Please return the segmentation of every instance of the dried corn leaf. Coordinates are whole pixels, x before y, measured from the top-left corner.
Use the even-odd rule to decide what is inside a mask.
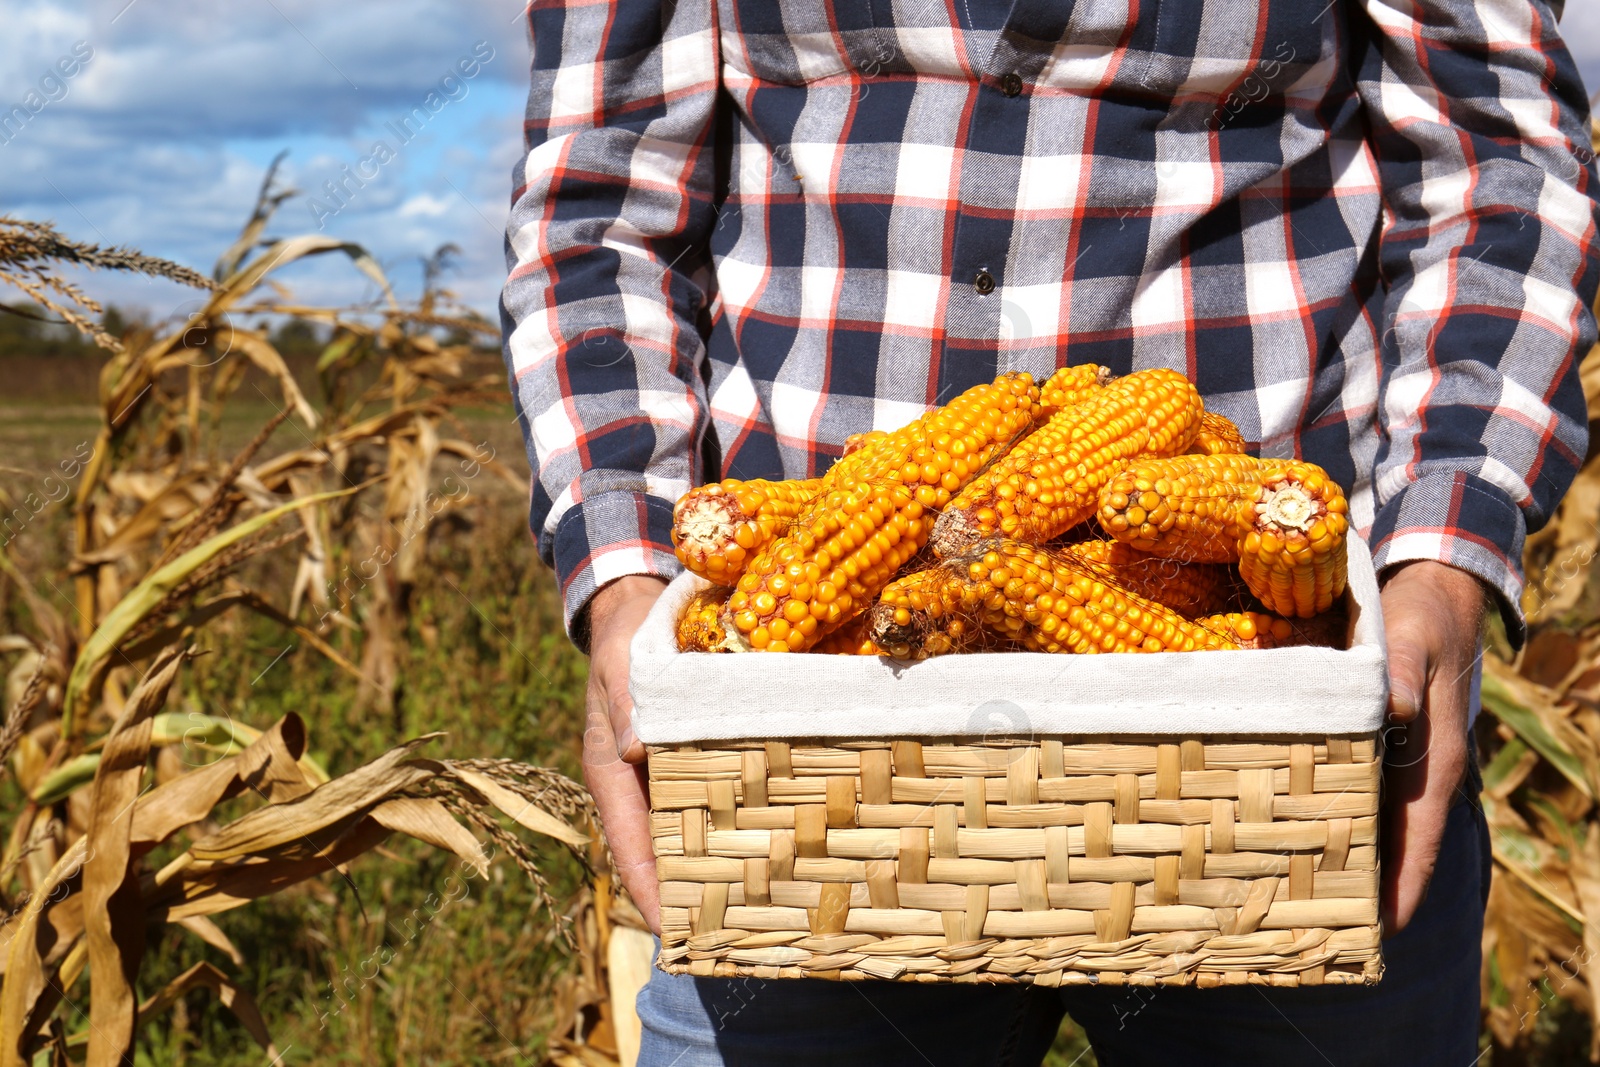
[[[1504,801],[1528,776],[1539,764],[1540,756],[1519,738],[1513,737],[1495,755],[1484,769],[1482,774],[1485,792],[1498,800]]]
[[[448,765],[450,773],[476,790],[493,806],[524,828],[546,835],[574,848],[587,844],[589,839],[564,821],[538,807],[535,803],[500,785],[491,778],[471,768],[453,762]]]
[[[1547,692],[1518,677],[1494,659],[1486,659],[1481,691],[1482,705],[1523,739],[1590,799],[1596,795],[1582,758],[1575,754],[1575,747],[1589,747],[1586,741],[1553,706]]]
[[[314,428],[320,423],[316,413],[306,399],[281,355],[263,334],[255,331],[235,328],[223,323],[214,327],[216,343],[228,351],[238,350],[262,371],[275,378],[285,402],[305,424]]]
[[[75,937],[61,936],[51,921],[66,905],[56,903],[58,897],[81,872],[87,852],[87,838],[81,838],[64,853],[32,893],[20,918],[14,920],[3,982],[0,986],[0,1067],[25,1067],[29,1048],[48,1014],[42,1003],[51,966],[46,954],[64,956]],[[81,898],[74,894],[66,899],[81,905]],[[52,988],[52,1001],[60,993]]]
[[[179,919],[175,924],[194,934],[204,942],[224,953],[234,966],[242,968],[246,963],[245,957],[221,929],[208,917],[195,915]]]
[[[406,760],[413,750],[440,735],[431,733],[404,743],[360,768],[320,786],[301,797],[254,811],[194,842],[188,853],[197,860],[223,861],[309,842],[318,832],[362,814],[389,797],[428,780],[434,772]]]
[[[80,567],[115,562],[130,557],[166,524],[191,512],[204,499],[204,487],[200,484],[201,472],[190,472],[166,484],[93,550],[74,557],[74,567]]]
[[[311,878],[338,872],[338,868],[367,852],[387,838],[392,831],[369,818],[359,818],[330,841],[318,844],[305,855],[252,862],[240,862],[181,869],[147,897],[152,903],[151,920],[173,922],[189,916],[214,914],[238,907],[260,897],[276,893]]]
[[[1577,898],[1585,914],[1592,917],[1583,927],[1583,951],[1579,957],[1590,997],[1588,1008],[1591,1020],[1600,1020],[1600,827],[1590,824],[1581,845],[1572,852],[1570,871]],[[1600,1061],[1600,1026],[1591,1026],[1590,1061]]]
[[[131,1056],[137,1012],[134,988],[145,945],[144,904],[132,861],[131,829],[150,746],[151,720],[167,699],[168,692],[187,654],[171,650],[157,659],[135,690],[106,741],[90,797],[90,811],[86,837],[92,844],[83,872],[85,931],[92,979],[87,1067],[118,1067]]]
[[[291,501],[269,511],[246,520],[212,537],[146,577],[111,609],[85,643],[69,677],[63,709],[62,733],[71,735],[75,710],[87,693],[94,673],[113,649],[117,647],[132,629],[182,581],[227,548],[255,534],[288,514],[310,505],[348,495],[357,490],[345,488]]]
[[[379,264],[358,244],[316,235],[302,235],[276,241],[265,248],[261,254],[225,279],[221,279],[224,289],[210,300],[206,310],[214,313],[231,305],[255,288],[270,271],[301,258],[333,252],[344,252],[355,266],[379,286],[391,307],[398,307],[387,279]]]
[[[202,961],[175,978],[138,1008],[137,1021],[142,1023],[169,1010],[186,993],[195,988],[209,988],[276,1064],[281,1057],[270,1036],[257,1004],[252,997],[213,965]]]
[[[1543,840],[1506,825],[1497,825],[1491,820],[1490,832],[1493,857],[1507,872],[1575,923],[1581,925],[1584,919],[1571,893],[1570,884],[1563,871],[1559,877],[1552,877],[1552,871],[1562,866],[1553,846]]]
[[[459,439],[447,439],[439,441],[439,452],[453,454],[471,464],[478,465],[494,474],[512,488],[523,491],[527,488],[526,479],[517,475],[511,468],[500,462],[492,455],[485,457],[481,454],[481,446],[476,446]],[[464,470],[468,477],[475,477],[477,472]]]
[[[183,745],[221,756],[232,756],[254,744],[264,733],[251,726],[190,711],[157,715],[152,724],[151,746]],[[101,752],[92,752],[75,757],[55,770],[43,776],[29,792],[31,800],[38,806],[45,807],[64,799],[92,781],[101,760]],[[305,782],[314,785],[329,781],[330,775],[315,758],[306,753],[296,757]],[[303,739],[303,730],[297,715],[289,715]],[[196,771],[191,771],[183,780],[191,783]]]
[[[179,778],[158,786],[138,800],[132,834],[135,843],[148,846],[163,841],[179,830],[207,818],[218,803],[247,791],[271,801],[292,799],[308,792],[314,784],[304,773],[305,730],[301,718],[291,713],[257,738],[243,752],[192,770]]]
[[[372,819],[388,829],[406,834],[442,850],[452,853],[471,866],[479,877],[487,877],[489,857],[478,839],[449,813],[436,799],[411,797],[395,797],[376,806],[369,814]]]
[[[257,201],[251,215],[235,240],[217,260],[212,273],[213,280],[219,281],[233,275],[244,258],[257,244],[269,220],[282,202],[295,194],[295,189],[274,189],[277,172],[289,150],[283,148],[269,164],[259,189]]]

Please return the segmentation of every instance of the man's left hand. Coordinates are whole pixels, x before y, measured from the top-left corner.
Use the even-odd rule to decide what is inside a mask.
[[[1385,574],[1381,596],[1387,638],[1390,682],[1389,721],[1405,728],[1387,731],[1383,843],[1382,910],[1385,936],[1393,936],[1410,922],[1424,898],[1435,864],[1449,811],[1467,769],[1466,729],[1474,667],[1480,652],[1480,629],[1486,605],[1485,587],[1471,574],[1434,561],[1413,561]]]

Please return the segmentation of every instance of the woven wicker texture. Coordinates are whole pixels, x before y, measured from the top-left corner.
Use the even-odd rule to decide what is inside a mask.
[[[1372,736],[1317,741],[1218,738],[1097,743],[1066,740],[898,741],[817,743],[758,742],[651,750],[649,769],[653,838],[661,887],[662,969],[705,976],[866,978],[935,981],[1199,985],[1371,983],[1379,979],[1377,820],[1380,756]]]

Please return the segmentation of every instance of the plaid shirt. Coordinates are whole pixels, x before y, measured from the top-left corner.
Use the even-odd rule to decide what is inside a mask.
[[[1097,361],[1119,372],[1162,365],[1186,371],[1264,456],[1305,458],[1324,466],[1350,493],[1353,524],[1371,541],[1380,568],[1415,559],[1441,560],[1477,575],[1498,592],[1516,631],[1524,536],[1549,518],[1586,451],[1585,404],[1575,365],[1595,337],[1591,307],[1600,275],[1584,90],[1545,0],[1222,0],[1136,4],[1099,0],[873,0],[779,3],[768,0],[534,2],[532,88],[508,234],[504,348],[533,469],[531,525],[564,590],[569,627],[595,589],[624,574],[676,574],[669,536],[672,501],[690,486],[724,477],[804,477],[825,469],[852,432],[893,428],[996,373]]]

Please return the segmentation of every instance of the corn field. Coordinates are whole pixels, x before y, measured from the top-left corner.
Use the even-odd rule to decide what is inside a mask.
[[[508,857],[554,933],[573,949],[594,938],[592,906],[553,896],[540,857],[553,845],[586,865],[595,855],[587,793],[559,772],[502,757],[442,759],[438,733],[402,739],[335,774],[311,752],[314,725],[292,709],[252,707],[253,723],[175,699],[195,661],[215,653],[229,616],[250,612],[336,667],[364,715],[392,721],[404,686],[401,650],[432,531],[471,503],[476,479],[501,479],[520,493],[525,481],[465,432],[461,409],[505,403],[498,367],[472,369],[474,342],[497,332],[431,285],[413,306],[400,307],[378,265],[359,247],[320,236],[267,240],[261,236],[281,198],[269,173],[253,216],[209,276],[135,253],[74,243],[46,225],[0,218],[0,278],[104,347],[97,434],[60,472],[73,483],[65,574],[31,574],[9,541],[0,559],[20,627],[0,640],[9,657],[0,759],[12,784],[1,869],[0,1064],[129,1063],[152,1022],[207,989],[271,1060],[283,1054],[248,985],[206,958],[156,987],[141,978],[146,948],[172,926],[238,969],[247,961],[213,917],[312,880],[348,879],[351,865],[399,834],[450,855],[473,878]],[[112,338],[96,324],[101,307],[57,271],[63,263],[157,275],[199,289],[204,303],[182,322]],[[272,275],[298,259],[342,255],[384,294],[377,307],[352,310],[295,304]],[[310,401],[265,331],[234,323],[286,315],[321,324],[330,337],[315,366],[322,402]],[[271,412],[241,447],[226,446],[232,411],[246,401]],[[278,588],[261,587],[250,576],[277,576]]]
[[[421,297],[403,305],[366,251],[328,236],[265,237],[284,192],[269,171],[253,214],[209,274],[132,252],[78,243],[45,224],[0,217],[0,279],[40,312],[79,329],[104,351],[93,434],[56,466],[73,491],[47,519],[27,496],[39,469],[4,466],[0,507],[21,522],[0,548],[0,645],[6,677],[0,741],[0,1065],[335,1062],[341,1032],[351,1061],[625,1063],[638,1040],[631,1002],[650,944],[629,904],[613,897],[588,795],[570,779],[581,728],[582,663],[564,642],[549,576],[537,572],[521,517],[527,475],[520,459],[502,460],[478,428],[511,418],[492,325],[454,302],[434,256]],[[1495,857],[1483,974],[1485,1065],[1600,1061],[1600,685],[1600,450],[1595,447],[1556,519],[1527,543],[1529,640],[1520,653],[1490,641],[1477,741]],[[364,908],[435,854],[475,879],[510,870],[500,948],[424,959],[314,1004],[321,981],[287,945],[365,945],[379,961],[395,947]],[[94,298],[61,275],[67,265],[147,274],[194,288],[200,309],[174,322],[110,335]],[[516,1014],[474,1021],[471,1041],[452,1022],[411,1017],[407,998],[447,980],[465,1000],[516,967],[537,972]],[[295,299],[277,274],[300,259],[341,256],[380,293],[370,306],[332,307]],[[265,323],[288,316],[316,324],[324,337],[309,386],[277,350]],[[279,661],[246,661],[243,646],[265,633],[292,650],[302,708],[255,687]],[[478,721],[514,717],[531,700],[542,762],[522,762]],[[407,728],[445,710],[484,749],[447,758],[455,737]],[[1600,430],[1600,349],[1581,366],[1593,430]],[[325,906],[332,932],[284,927],[278,918]],[[298,1037],[288,1045],[268,1004],[299,1010]],[[252,1056],[208,1051],[207,1037],[257,1045]],[[530,582],[491,571],[498,556],[515,558]],[[505,680],[492,699],[474,687],[483,673]],[[451,1048],[428,1046],[431,1029],[450,1035]],[[229,930],[250,932],[248,953]]]

